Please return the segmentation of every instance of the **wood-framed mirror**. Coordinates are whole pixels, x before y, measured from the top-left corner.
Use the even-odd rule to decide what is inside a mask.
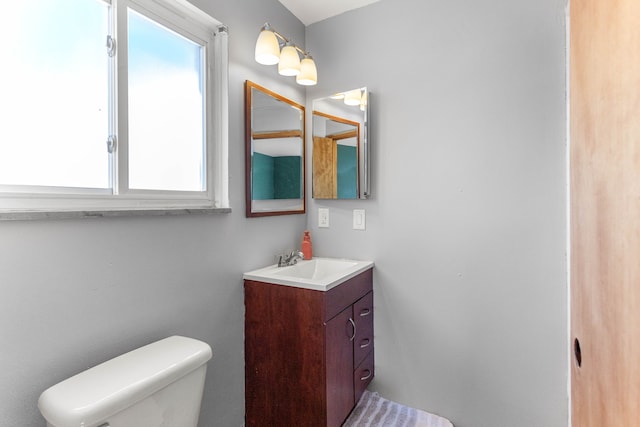
[[[246,194],[246,217],[255,217],[306,213],[305,191],[305,107],[247,79],[245,83],[245,172]]]
[[[316,199],[365,199],[370,197],[370,179],[368,127],[369,105],[370,95],[366,87],[356,89],[313,100],[312,126],[313,144],[312,197]]]

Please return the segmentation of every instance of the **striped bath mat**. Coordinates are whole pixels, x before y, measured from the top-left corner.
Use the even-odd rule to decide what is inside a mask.
[[[396,403],[380,397],[378,393],[365,390],[360,400],[343,425],[343,427],[454,427],[452,423],[446,419],[442,417]]]

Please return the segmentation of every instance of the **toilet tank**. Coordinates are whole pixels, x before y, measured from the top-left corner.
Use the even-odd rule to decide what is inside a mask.
[[[38,406],[49,427],[197,427],[206,370],[206,364],[212,355],[210,346],[202,341],[180,336],[172,336],[137,349],[89,369],[57,384],[44,391],[39,398]]]

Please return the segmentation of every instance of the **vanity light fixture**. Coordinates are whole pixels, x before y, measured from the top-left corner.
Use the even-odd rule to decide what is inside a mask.
[[[270,65],[278,64],[278,70],[279,74],[287,76],[296,76],[297,83],[303,85],[313,85],[317,84],[317,71],[315,63],[310,54],[297,46],[281,34],[274,30],[269,23],[265,23],[262,27],[255,46],[255,59],[259,64]],[[300,53],[303,57],[300,61]]]

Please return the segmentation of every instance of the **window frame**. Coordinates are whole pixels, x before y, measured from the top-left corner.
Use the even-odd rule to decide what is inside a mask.
[[[115,38],[116,53],[110,62],[110,83],[114,85],[110,109],[112,128],[105,136],[105,149],[109,134],[116,135],[116,152],[110,155],[111,188],[104,189],[94,188],[34,186],[14,186],[0,185],[0,219],[31,219],[58,217],[108,216],[127,214],[158,214],[163,215],[199,212],[229,212],[228,175],[228,30],[224,25],[185,0],[101,0],[111,5],[110,20],[110,35]],[[188,38],[202,44],[205,69],[205,121],[205,191],[173,191],[128,189],[128,156],[127,41],[127,20],[129,8]]]

